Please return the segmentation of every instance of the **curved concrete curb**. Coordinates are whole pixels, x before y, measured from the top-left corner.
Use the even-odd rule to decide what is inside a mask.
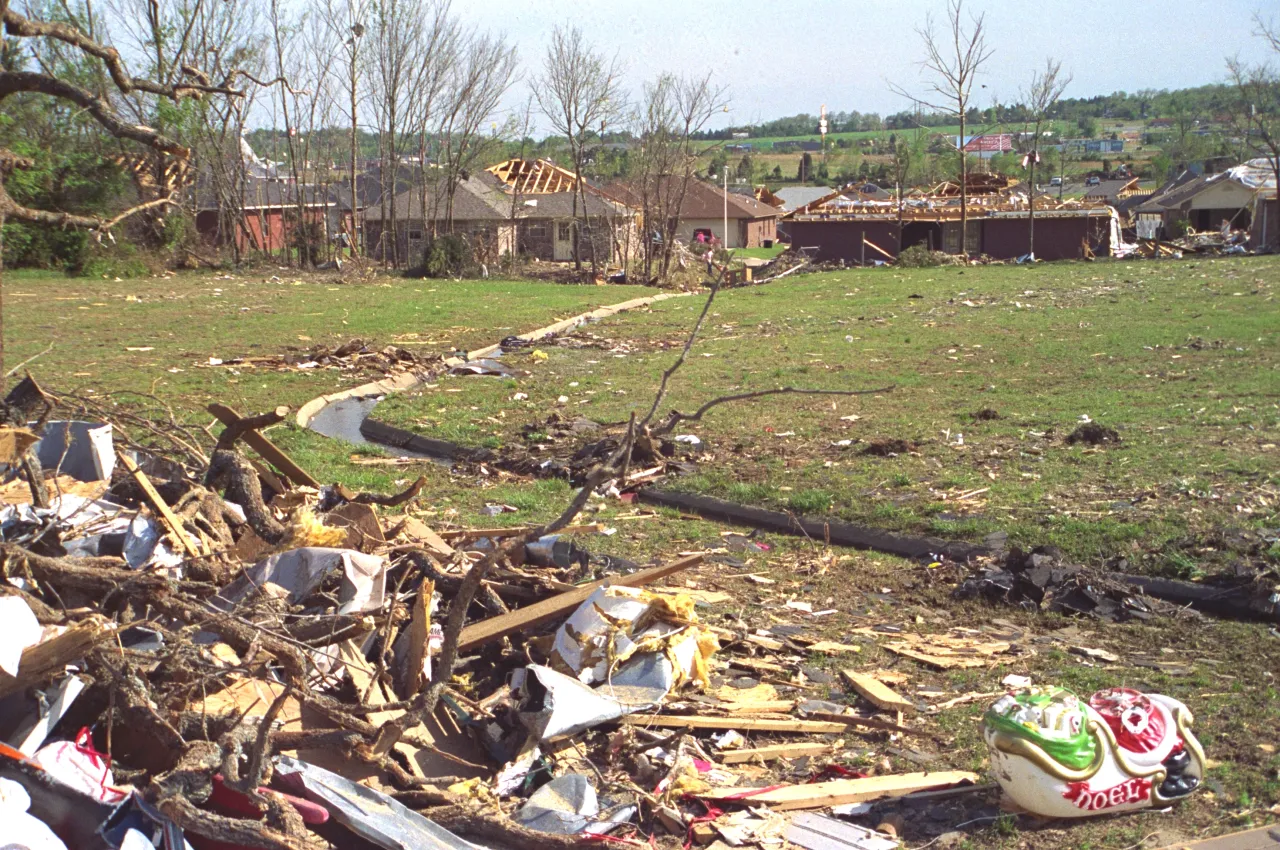
[[[300,407],[295,417],[298,425],[304,428],[308,427],[315,416],[330,404],[352,398],[366,398],[410,389],[438,376],[437,372],[407,372],[391,378],[386,378],[350,389],[312,399]],[[671,298],[686,297],[693,293],[661,293],[657,295],[639,298],[595,309],[518,336],[522,341],[535,342],[555,334],[564,332],[587,322],[606,318],[628,310],[646,306]],[[448,358],[442,363],[446,367],[459,365],[469,360],[492,356],[502,348],[500,342],[468,353],[465,358]]]

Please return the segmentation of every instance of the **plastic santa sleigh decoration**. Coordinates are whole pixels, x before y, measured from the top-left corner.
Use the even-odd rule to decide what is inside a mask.
[[[1047,817],[1077,817],[1162,806],[1188,795],[1198,788],[1205,774],[1205,754],[1190,729],[1193,717],[1184,704],[1170,697],[1118,688],[1096,692],[1086,704],[1070,691],[1058,687],[1027,688],[999,698],[984,715],[983,728],[994,775],[1006,794],[1027,811]]]

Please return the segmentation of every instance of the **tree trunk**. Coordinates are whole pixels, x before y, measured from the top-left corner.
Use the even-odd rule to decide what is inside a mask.
[[[353,57],[350,69],[350,95],[351,123],[350,146],[351,190],[350,210],[351,214],[351,248],[353,257],[360,251],[363,232],[358,224],[357,209],[359,205],[357,195],[357,157],[358,135],[356,75],[356,65]]]
[[[1036,189],[1035,180],[1036,161],[1038,156],[1038,145],[1033,145],[1029,163],[1030,168],[1029,173],[1028,199],[1029,203],[1028,215],[1029,229],[1029,254],[1034,260],[1034,209]]]
[[[961,168],[960,173],[961,216],[960,220],[960,254],[967,256],[967,161],[965,135],[966,121],[963,102],[961,102],[959,111],[959,151]]]

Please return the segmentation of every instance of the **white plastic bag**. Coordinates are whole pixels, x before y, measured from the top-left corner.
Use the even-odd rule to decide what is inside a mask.
[[[113,777],[109,764],[109,757],[96,751],[92,744],[88,727],[80,729],[75,741],[60,741],[46,745],[36,752],[33,760],[55,779],[65,785],[88,795],[104,803],[117,804],[127,798],[127,793],[113,787]]]

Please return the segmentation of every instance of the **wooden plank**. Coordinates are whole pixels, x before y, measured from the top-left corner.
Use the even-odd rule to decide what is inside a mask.
[[[135,479],[151,504],[157,511],[162,521],[176,541],[187,553],[189,557],[196,558],[201,556],[200,549],[186,534],[180,521],[155,488],[151,481],[124,450],[117,449],[117,456],[126,469]]]
[[[806,734],[823,734],[847,732],[850,724],[833,722],[800,720],[785,720],[742,717],[715,717],[632,714],[621,719],[628,725],[680,728],[783,732]]]
[[[94,646],[112,637],[115,633],[114,625],[100,616],[91,615],[61,633],[23,651],[16,678],[0,670],[0,697],[37,685],[44,684],[49,677],[62,674],[66,665],[84,657]]]
[[[720,753],[720,761],[726,765],[746,763],[758,760],[767,761],[813,755],[821,755],[834,752],[839,748],[836,744],[816,743],[791,743],[793,744],[774,745],[756,748],[724,751]]]
[[[424,663],[428,656],[430,628],[430,612],[432,599],[434,592],[434,581],[424,578],[415,601],[407,638],[409,644],[407,654],[404,685],[405,698],[413,698],[421,689],[426,679]]]
[[[428,550],[445,559],[451,559],[456,552],[452,547],[424,522],[411,516],[405,518],[403,522],[402,533],[422,543]]]
[[[256,431],[249,430],[240,437],[244,442],[281,472],[295,485],[304,486],[320,489],[322,485],[298,465],[268,439]],[[226,426],[232,424],[241,418],[240,414],[228,406],[212,402],[206,409]]]
[[[1179,842],[1165,846],[1162,850],[1236,850],[1280,850],[1280,827],[1272,825],[1216,837],[1189,842]]]
[[[937,771],[839,780],[801,785],[794,785],[750,795],[751,789],[728,788],[697,794],[702,799],[726,801],[741,798],[744,804],[769,806],[778,811],[821,808],[884,798],[903,796],[914,792],[952,786],[967,782],[976,783],[979,777],[975,773],[964,771]]]
[[[996,663],[994,660],[962,656],[952,656],[948,657],[923,653],[909,648],[900,644],[889,644],[884,647],[896,654],[916,660],[940,670],[946,670],[958,668],[973,668],[990,666]]]
[[[487,619],[466,628],[462,631],[459,643],[459,651],[465,651],[525,629],[533,628],[550,620],[570,614],[597,589],[607,582],[614,586],[639,587],[647,585],[667,576],[690,568],[702,562],[703,555],[695,554],[665,565],[641,571],[632,575],[616,576],[590,583],[500,616]]]
[[[915,705],[875,678],[852,670],[845,669],[840,671],[843,678],[861,695],[877,707],[884,710],[912,713],[916,711]]]
[[[487,537],[497,539],[525,534],[535,529],[535,526],[514,526],[502,528],[463,529],[452,529],[439,532],[439,536],[444,539],[453,541],[464,540],[471,540]],[[568,526],[556,533],[563,535],[583,533],[599,533],[605,527],[601,524],[583,524]]]

